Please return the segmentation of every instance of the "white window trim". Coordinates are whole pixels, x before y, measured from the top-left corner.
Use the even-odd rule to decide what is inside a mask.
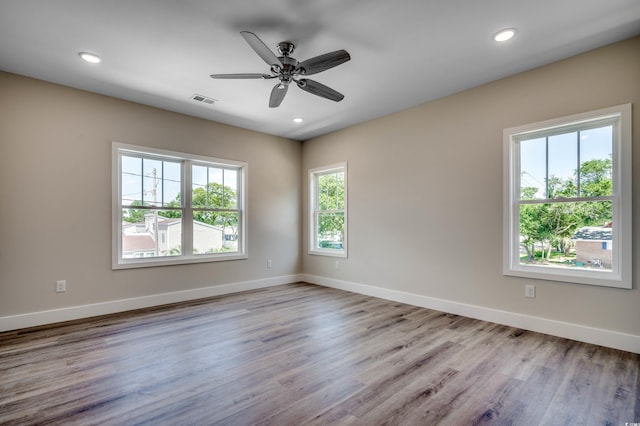
[[[309,169],[308,175],[309,183],[309,254],[343,258],[347,258],[348,248],[348,177],[347,162],[337,163],[337,164]],[[344,237],[342,249],[329,249],[316,247],[316,242],[317,236],[316,232],[317,228],[316,218],[316,214],[317,175],[343,171],[344,173]]]
[[[123,269],[200,263],[244,259],[248,258],[247,244],[248,220],[247,196],[248,164],[244,162],[217,158],[141,146],[112,142],[112,269]],[[238,202],[241,211],[239,222],[238,252],[232,253],[198,254],[183,254],[179,256],[161,257],[148,257],[128,259],[122,259],[120,251],[122,244],[122,210],[120,206],[121,194],[120,151],[153,156],[182,160],[213,165],[241,167],[239,187],[240,196]],[[191,175],[183,167],[182,185],[186,206],[190,207],[191,198],[191,191],[186,189],[191,188]],[[189,242],[192,238],[192,221],[183,219],[183,244],[191,246]],[[189,214],[193,210],[189,207],[184,210]]]
[[[598,110],[506,129],[503,133],[503,274],[505,275],[628,289],[632,288],[632,145],[632,133],[631,129],[632,115],[631,103]],[[614,168],[613,219],[613,249],[616,254],[611,271],[554,268],[520,264],[518,255],[519,244],[519,216],[516,212],[520,195],[519,190],[519,152],[515,142],[516,137],[524,134],[550,130],[571,125],[577,125],[614,117],[619,118],[613,149]]]

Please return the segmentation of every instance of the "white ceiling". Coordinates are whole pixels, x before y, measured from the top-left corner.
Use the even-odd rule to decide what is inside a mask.
[[[629,0],[189,0],[0,0],[0,69],[11,72],[211,120],[297,140],[305,140],[495,80],[640,34],[640,0]],[[297,46],[293,56],[300,61],[334,50],[345,49],[351,54],[351,61],[310,77],[343,93],[346,99],[337,103],[309,94],[292,85],[279,109],[268,108],[269,95],[276,80],[214,80],[208,76],[213,73],[269,73],[269,68],[241,37],[240,30],[254,31],[275,53],[279,41],[293,41]],[[508,26],[519,30],[514,40],[500,45],[492,40],[492,34]],[[89,65],[78,57],[80,51],[91,51],[104,58],[101,64]],[[201,94],[219,100],[212,106],[191,100],[192,94]],[[291,122],[297,115],[306,119],[301,125]]]

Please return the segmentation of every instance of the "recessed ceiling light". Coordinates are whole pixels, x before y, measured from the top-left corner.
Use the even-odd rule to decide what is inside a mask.
[[[516,35],[516,30],[512,28],[508,28],[510,29],[504,29],[500,31],[493,36],[493,39],[498,42],[504,42],[509,40],[514,37],[515,33]]]
[[[301,123],[305,120],[301,117],[297,117],[293,118],[293,120],[295,123]]]
[[[98,56],[92,53],[86,52],[79,52],[79,56],[84,60],[89,63],[96,64],[101,62],[101,58]]]

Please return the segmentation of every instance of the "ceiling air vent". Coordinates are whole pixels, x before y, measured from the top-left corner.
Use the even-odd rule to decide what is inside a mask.
[[[202,95],[198,94],[194,94],[191,98],[193,100],[197,102],[199,102],[210,105],[213,105],[216,101],[215,99]]]

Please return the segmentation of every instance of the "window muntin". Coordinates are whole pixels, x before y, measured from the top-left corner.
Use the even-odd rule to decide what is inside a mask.
[[[505,274],[538,278],[628,288],[631,284],[630,245],[631,208],[630,117],[630,104],[589,113],[505,130]]]
[[[246,163],[113,143],[114,208],[113,269],[246,258],[244,240],[245,208],[245,187]]]
[[[122,205],[139,206],[166,206],[179,194],[181,179],[181,162],[172,161],[155,158],[151,156],[143,156],[132,154],[121,156],[122,168],[122,177],[121,181],[122,187]]]
[[[313,169],[309,171],[310,193],[310,253],[342,257],[346,257],[347,237],[347,213],[346,209],[347,201],[347,173],[346,162],[337,165]]]

